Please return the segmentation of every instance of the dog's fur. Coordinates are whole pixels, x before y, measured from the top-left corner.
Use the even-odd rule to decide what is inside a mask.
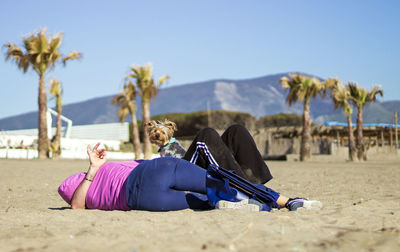
[[[165,157],[167,156],[181,158],[185,155],[186,151],[181,144],[177,141],[170,143],[172,137],[175,131],[177,131],[177,127],[175,123],[171,121],[167,120],[161,122],[157,122],[153,120],[145,124],[146,131],[150,138],[150,142],[160,147],[159,152],[161,157]]]

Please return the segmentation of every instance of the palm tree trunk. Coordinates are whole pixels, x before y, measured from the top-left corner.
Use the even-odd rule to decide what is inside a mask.
[[[40,159],[44,159],[49,157],[49,142],[48,138],[47,119],[47,101],[45,85],[44,78],[44,74],[42,73],[40,74],[39,85],[39,94],[38,98],[39,114],[39,120],[38,124],[39,129],[38,138],[38,158]]]
[[[136,105],[131,103],[129,107],[131,114],[132,122],[132,133],[131,131],[133,145],[135,156],[135,160],[140,159],[141,151],[140,141],[139,137],[139,133],[137,124],[136,109]]]
[[[349,157],[350,161],[354,161],[356,158],[356,148],[355,143],[353,130],[352,125],[351,115],[348,115],[347,118],[348,127],[349,143]]]
[[[309,100],[305,98],[304,102],[303,121],[303,129],[301,142],[300,151],[300,161],[306,161],[310,159],[311,155],[311,147],[310,149],[311,136],[310,132],[311,122],[309,111],[310,106],[309,104]]]
[[[148,122],[150,121],[150,100],[148,100],[143,97],[142,98],[142,115],[143,125]],[[143,135],[144,151],[144,159],[151,159],[152,155],[152,148],[148,134],[144,133]]]
[[[57,101],[56,108],[57,113],[56,126],[56,131],[55,138],[52,144],[53,146],[53,158],[57,159],[60,157],[61,153],[61,118],[62,110],[61,103],[61,99],[60,97],[56,97]]]
[[[361,106],[356,109],[358,109],[357,120],[357,132],[356,139],[357,157],[359,161],[363,160],[363,154],[364,150],[363,141],[363,133],[362,129],[363,121],[363,109]]]

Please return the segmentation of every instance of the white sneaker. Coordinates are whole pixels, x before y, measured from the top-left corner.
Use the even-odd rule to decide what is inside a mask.
[[[260,211],[262,207],[262,204],[259,202],[255,200],[251,199],[247,199],[237,202],[235,202],[223,200],[218,201],[216,204],[215,208],[218,209],[233,209],[251,211]]]
[[[315,200],[305,200],[303,206],[303,208],[308,209],[318,210],[322,209],[323,205],[322,202]]]
[[[323,205],[320,201],[314,200],[310,200],[302,198],[296,198],[292,199],[292,198],[286,203],[286,207],[291,211],[295,211],[299,208],[303,208],[309,210],[318,210],[322,209]]]

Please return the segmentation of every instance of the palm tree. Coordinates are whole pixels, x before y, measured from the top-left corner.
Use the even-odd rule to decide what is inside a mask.
[[[142,117],[143,125],[150,121],[150,103],[151,99],[156,97],[159,88],[161,84],[165,82],[170,76],[166,75],[161,76],[156,84],[152,76],[153,68],[151,63],[144,66],[131,66],[131,73],[127,75],[127,79],[131,78],[136,80],[136,87],[139,91],[138,93],[141,97],[142,113]],[[144,144],[144,159],[150,159],[152,154],[152,149],[149,137],[147,134],[144,134],[143,140]]]
[[[61,155],[61,145],[60,141],[61,137],[61,127],[62,101],[63,101],[61,97],[62,95],[63,90],[61,84],[61,82],[57,79],[55,78],[50,80],[50,84],[51,84],[49,91],[49,92],[56,100],[56,110],[57,114],[56,125],[56,133],[52,140],[51,139],[50,149],[52,153],[52,157],[56,159]]]
[[[350,94],[350,98],[352,102],[357,108],[357,129],[356,140],[357,156],[359,160],[366,160],[365,151],[365,147],[363,141],[363,134],[362,130],[363,124],[363,109],[365,105],[376,101],[376,97],[379,93],[379,95],[383,96],[383,91],[379,85],[375,85],[370,92],[363,88],[358,86],[358,84],[354,82],[349,82],[346,86]]]
[[[349,157],[350,161],[354,161],[356,158],[356,147],[355,143],[353,130],[352,125],[352,120],[351,116],[353,111],[351,106],[349,102],[350,102],[350,94],[349,90],[344,87],[342,83],[339,79],[333,79],[329,78],[326,82],[330,88],[331,92],[331,97],[333,101],[335,109],[343,108],[347,118],[348,129],[349,141]]]
[[[326,90],[324,83],[321,83],[318,79],[314,77],[310,77],[300,74],[289,74],[289,79],[285,76],[280,79],[281,86],[285,89],[290,89],[286,99],[290,107],[294,103],[298,101],[303,103],[303,127],[301,143],[300,150],[300,160],[304,161],[308,160],[311,156],[311,135],[310,130],[312,121],[310,115],[310,100],[316,98],[318,94],[325,96]]]
[[[7,49],[6,56],[6,60],[10,59],[14,61],[19,69],[26,73],[30,67],[39,75],[39,91],[38,96],[39,118],[38,149],[38,157],[41,159],[49,157],[49,144],[47,130],[47,119],[46,115],[47,109],[47,102],[45,84],[45,76],[46,72],[52,70],[61,59],[65,67],[65,65],[68,60],[77,59],[81,57],[80,53],[76,51],[70,53],[64,57],[59,51],[59,47],[61,44],[63,33],[56,34],[50,38],[46,35],[46,30],[44,27],[42,30],[33,34],[23,38],[23,44],[25,51],[14,44],[8,43],[4,45]]]
[[[136,110],[136,89],[131,81],[127,80],[126,84],[125,84],[121,93],[117,95],[112,98],[112,103],[115,105],[121,107],[118,111],[118,115],[121,122],[124,122],[126,118],[130,113],[131,119],[132,129],[131,133],[134,151],[135,153],[135,159],[139,159],[141,152],[138,127],[137,125]]]

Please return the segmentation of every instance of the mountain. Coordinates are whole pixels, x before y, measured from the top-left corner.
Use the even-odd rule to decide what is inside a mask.
[[[226,110],[246,112],[258,117],[280,113],[292,113],[301,114],[303,110],[302,104],[296,104],[290,107],[286,103],[287,92],[280,87],[279,80],[288,73],[282,73],[255,78],[240,80],[220,79],[163,88],[159,92],[157,97],[151,103],[151,115],[155,115],[176,112],[186,113],[203,110]],[[74,125],[118,122],[117,109],[111,102],[113,95],[109,95],[63,106],[63,115],[72,120]],[[400,101],[392,101],[388,102],[376,102],[365,107],[364,122],[382,122],[393,123],[393,112],[400,109]],[[326,120],[346,121],[344,114],[341,110],[334,110],[330,98],[323,99],[319,97],[311,102],[311,115],[316,123],[322,123]],[[37,111],[0,119],[0,130],[36,128],[38,124],[38,115]],[[139,97],[137,103],[137,118],[141,119],[141,106]]]

